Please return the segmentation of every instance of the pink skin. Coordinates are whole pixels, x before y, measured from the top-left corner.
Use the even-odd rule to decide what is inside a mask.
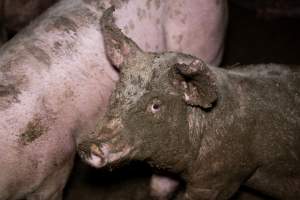
[[[173,193],[175,192],[179,185],[179,182],[171,178],[170,178],[163,176],[157,175],[153,175],[151,178],[150,184],[151,190],[150,192],[151,196],[158,200],[166,200],[171,198]]]
[[[0,161],[0,199],[7,199],[12,200],[20,198],[54,200],[62,198],[62,191],[73,164],[73,160],[75,153],[75,139],[77,135],[90,132],[94,126],[97,118],[101,116],[107,103],[111,91],[117,78],[117,74],[105,58],[101,34],[98,23],[102,12],[92,5],[88,5],[79,0],[65,0],[60,3],[34,22],[31,26],[2,47],[0,57],[0,68],[8,67],[9,72],[0,71],[6,80],[3,84],[11,83],[17,87],[20,92],[17,97],[17,102],[9,95],[0,97],[0,134],[1,138],[0,149],[2,153]],[[43,134],[25,145],[21,138],[30,125],[37,122],[42,127]],[[70,19],[68,29],[58,20],[60,16]]]
[[[11,200],[23,198],[30,200],[42,199],[47,200],[58,200],[62,198],[62,191],[72,167],[75,150],[75,143],[86,137],[94,128],[97,121],[104,112],[110,95],[118,76],[106,58],[99,23],[102,13],[101,6],[109,7],[111,3],[107,0],[100,2],[91,0],[62,0],[30,25],[30,27],[23,31],[0,49],[0,80],[5,80],[0,85],[4,88],[14,87],[16,93],[0,93],[0,149],[1,153],[0,162],[0,200]],[[184,25],[180,26],[181,30],[173,26],[171,18],[164,21],[167,8],[174,4],[169,1],[132,0],[127,5],[123,5],[116,13],[117,23],[123,26],[124,30],[145,50],[178,50],[176,45],[172,46],[172,33],[182,32]],[[41,134],[32,139],[21,137],[31,132],[32,127],[37,132]],[[181,46],[179,47],[198,56],[194,45]],[[194,8],[201,2],[209,2],[212,0],[190,0],[186,2]],[[204,43],[209,41],[199,32],[183,33],[203,38]],[[217,56],[205,54],[201,57],[213,58]],[[189,13],[186,8],[186,15],[195,15],[196,11]],[[219,50],[223,43],[215,44]],[[203,47],[203,42],[198,46],[198,50]],[[174,25],[178,18],[174,18]],[[190,16],[193,18],[201,16]],[[161,23],[161,27],[156,25]],[[192,27],[190,31],[195,31]],[[210,54],[215,54],[215,50]]]
[[[129,10],[137,11],[128,16],[127,11],[116,11],[114,15],[117,17],[116,25],[122,29],[127,36],[134,39],[139,46],[144,50],[153,51],[177,51],[193,55],[202,59],[207,63],[216,66],[220,64],[223,54],[225,31],[226,31],[228,15],[227,0],[152,0],[148,1],[144,0],[138,1],[134,0],[129,2],[127,6]],[[146,3],[146,8],[144,8]]]
[[[223,54],[225,31],[226,31],[228,15],[227,0],[194,0],[190,1],[182,0],[167,0],[169,5],[169,9],[167,9],[166,26],[167,42],[166,42],[168,51],[169,50],[182,52],[193,55],[202,59],[207,63],[216,66],[220,64]]]

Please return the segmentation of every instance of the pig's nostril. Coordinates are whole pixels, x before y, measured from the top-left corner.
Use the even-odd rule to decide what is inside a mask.
[[[88,142],[84,142],[80,143],[77,147],[78,151],[80,156],[85,156],[83,155],[89,154],[90,149],[89,146],[90,148],[90,143]]]
[[[96,144],[92,144],[90,148],[92,154],[97,155],[95,156],[103,157],[104,155],[102,151],[100,149]]]
[[[105,152],[102,151],[100,147],[96,144],[90,141],[88,142],[86,142],[80,145],[79,146],[79,154],[81,158],[92,166],[98,168],[103,166],[106,165],[107,161],[105,156]]]
[[[103,157],[103,154],[99,147],[93,142],[88,140],[81,143],[77,146],[79,156],[84,160],[87,160],[93,154],[94,156]]]

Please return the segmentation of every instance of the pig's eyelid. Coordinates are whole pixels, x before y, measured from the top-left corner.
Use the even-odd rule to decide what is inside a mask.
[[[154,101],[153,103],[152,101],[151,107],[151,111],[152,113],[156,113],[156,112],[160,111],[161,105],[162,104],[158,101],[159,102]]]
[[[160,104],[155,103],[153,104],[152,105],[153,110],[159,110],[160,108]]]

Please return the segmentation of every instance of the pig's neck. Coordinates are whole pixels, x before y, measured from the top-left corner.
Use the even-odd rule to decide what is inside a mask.
[[[218,98],[216,102],[214,102],[212,108],[207,109],[203,109],[199,107],[188,106],[187,111],[188,133],[188,137],[191,148],[195,152],[193,156],[198,156],[199,150],[206,144],[202,141],[213,134],[214,130],[221,130],[223,125],[222,121],[226,121],[228,111],[232,105],[238,103],[234,101],[238,98],[232,99],[230,88],[227,84],[228,82],[228,78],[226,70],[209,66],[210,70],[214,73],[216,80],[216,84],[218,88]]]
[[[239,83],[242,77],[237,75],[231,76],[226,70],[222,69],[211,68],[216,77],[216,84],[218,88],[218,98],[213,107],[208,110],[204,110],[198,107],[190,107],[188,111],[189,137],[192,145],[193,143],[193,148],[197,149],[197,153],[194,166],[200,166],[204,163],[209,163],[206,161],[211,161],[213,157],[225,151],[224,149],[234,144],[234,142],[232,141],[241,142],[235,138],[240,138],[244,140],[248,140],[240,136],[241,133],[246,131],[244,126],[240,125],[243,123],[247,124],[248,115],[241,115],[243,102],[242,102],[243,94],[239,94]],[[234,160],[235,154],[227,154]],[[223,158],[219,157],[215,157],[222,161]],[[249,143],[252,141],[247,141],[243,143]]]
[[[197,148],[195,148],[196,143],[186,136],[189,135],[188,130],[187,123],[179,127],[175,130],[171,131],[168,133],[164,133],[168,139],[159,141],[152,146],[147,148],[151,149],[155,149],[155,150],[146,155],[146,159],[150,165],[156,168],[165,170],[172,173],[180,174],[184,173],[189,170],[189,166],[191,166],[191,164],[196,158],[197,152]],[[167,137],[169,135],[172,137]]]

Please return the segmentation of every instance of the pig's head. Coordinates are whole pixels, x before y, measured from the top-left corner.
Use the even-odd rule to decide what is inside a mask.
[[[158,167],[163,168],[167,168],[171,165],[174,170],[178,171],[182,170],[187,160],[192,161],[197,153],[193,147],[193,138],[189,137],[190,124],[188,114],[193,108],[202,109],[206,109],[212,107],[217,98],[217,94],[214,77],[207,65],[201,60],[191,56],[173,52],[157,54],[143,52],[132,40],[128,38],[115,26],[112,16],[112,9],[105,12],[101,22],[102,30],[104,37],[107,55],[113,65],[120,69],[120,79],[113,94],[112,94],[108,110],[105,116],[98,125],[93,137],[79,146],[79,153],[87,162],[96,167],[100,167],[110,164],[118,163],[123,160],[146,160]]]

